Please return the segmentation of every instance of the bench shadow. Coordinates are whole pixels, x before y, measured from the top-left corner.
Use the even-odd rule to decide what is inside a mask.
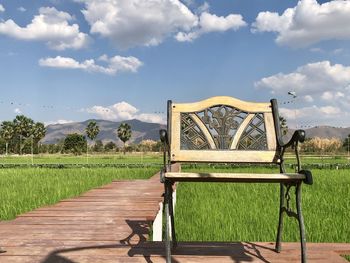
[[[72,252],[95,249],[119,249],[127,251],[127,255],[131,257],[143,257],[147,263],[153,262],[151,257],[160,257],[165,259],[165,247],[163,242],[159,242],[147,241],[147,237],[150,229],[151,222],[146,220],[131,220],[127,219],[126,221],[132,232],[126,237],[109,245],[73,247],[74,248],[59,249],[52,251],[41,263],[76,263],[76,262],[61,254]],[[236,263],[256,261],[258,259],[266,263],[270,262],[263,257],[261,251],[264,250],[274,251],[273,249],[250,242],[179,242],[178,247],[172,251],[172,262],[178,263],[177,256],[196,256],[200,261],[200,257],[215,256],[230,258]],[[83,255],[89,256],[88,252]]]

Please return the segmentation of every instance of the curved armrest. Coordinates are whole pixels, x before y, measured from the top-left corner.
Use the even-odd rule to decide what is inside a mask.
[[[161,143],[162,141],[165,145],[169,146],[169,143],[167,131],[164,129],[162,129],[159,131],[160,137]]]
[[[161,182],[162,182],[164,178],[163,177],[163,172],[168,170],[168,168],[170,157],[170,147],[169,143],[168,134],[166,130],[165,129],[161,129],[159,132],[161,141],[164,145],[163,156],[163,161],[164,167],[160,174],[161,174]]]
[[[305,140],[305,131],[303,130],[296,130],[293,134],[293,135],[290,140],[286,143],[284,143],[281,145],[280,146],[284,148],[290,147],[291,146],[295,144],[296,143],[300,142],[304,142]]]

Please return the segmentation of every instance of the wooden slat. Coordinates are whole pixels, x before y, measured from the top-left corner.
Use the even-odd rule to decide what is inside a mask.
[[[267,112],[271,112],[271,103],[262,103],[248,102],[237,99],[232,97],[224,96],[217,96],[213,97],[198,102],[192,103],[173,103],[172,108],[172,112],[194,112],[201,111],[209,107],[217,105],[228,105],[246,112],[250,113]]]
[[[240,150],[228,150],[224,151],[208,150],[177,150],[173,149],[171,153],[172,155],[171,160],[181,162],[216,162],[239,163],[271,163],[275,162],[276,151],[262,151]]]
[[[276,150],[277,145],[276,142],[276,135],[275,131],[274,122],[273,118],[272,113],[265,113],[264,115],[265,131],[266,129],[267,145],[269,150],[277,151]]]
[[[239,173],[179,173],[171,172],[169,173],[165,173],[165,177],[172,180],[177,181],[198,181],[202,180],[207,181],[222,181],[243,182],[272,182],[295,181],[299,181],[305,179],[305,175],[301,174],[261,174]]]

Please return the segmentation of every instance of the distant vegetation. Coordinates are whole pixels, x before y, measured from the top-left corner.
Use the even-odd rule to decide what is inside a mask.
[[[145,179],[151,177],[156,172],[157,168],[147,168],[135,168],[131,169],[125,168],[96,168],[92,169],[86,168],[49,169],[43,168],[39,169],[35,168],[0,169],[0,198],[1,202],[0,209],[0,220],[7,220],[15,218],[18,215],[23,213],[45,205],[53,204],[63,199],[75,197],[92,188],[104,185],[116,179]]]
[[[177,197],[175,219],[175,224],[179,241],[235,241],[239,240],[252,241],[275,241],[278,222],[279,194],[279,184],[243,184],[215,183],[189,183],[181,182],[177,188]],[[350,190],[350,181],[349,170],[313,169],[314,181],[313,186],[303,185],[303,211],[308,242],[350,242],[350,204],[348,198]],[[285,216],[285,220],[283,236],[283,241],[290,242],[299,242],[299,232],[296,219]],[[234,172],[270,173],[272,169],[266,168],[210,168],[206,167],[200,168],[194,169],[184,168],[183,171],[208,172],[226,172],[230,169]],[[277,167],[273,171],[278,172]]]

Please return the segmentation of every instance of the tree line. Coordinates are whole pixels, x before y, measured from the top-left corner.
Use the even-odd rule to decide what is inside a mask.
[[[17,115],[14,120],[10,121],[3,121],[0,126],[0,141],[5,147],[5,153],[7,156],[8,152],[22,154],[24,150],[28,151],[29,148],[31,152],[38,152],[38,147],[40,140],[44,138],[46,134],[46,129],[43,123],[39,122],[35,122],[30,118],[23,115]]]
[[[89,150],[94,152],[117,151],[136,151],[141,150],[153,151],[157,144],[158,143],[151,140],[146,140],[142,142],[138,146],[125,144],[130,140],[132,133],[131,125],[122,122],[116,131],[116,136],[122,141],[124,145],[122,149],[118,147],[115,143],[111,141],[104,144],[101,140],[94,141],[101,130],[95,121],[90,121],[85,129],[85,134],[74,133],[66,135],[64,139],[54,144],[40,144],[41,140],[45,137],[47,130],[43,123],[34,121],[30,118],[23,115],[18,115],[11,121],[3,121],[0,125],[0,153],[7,155],[9,153],[22,155],[30,153],[34,154],[41,153],[66,153],[81,154],[84,152],[88,153]],[[93,145],[89,147],[88,138],[92,141]]]

